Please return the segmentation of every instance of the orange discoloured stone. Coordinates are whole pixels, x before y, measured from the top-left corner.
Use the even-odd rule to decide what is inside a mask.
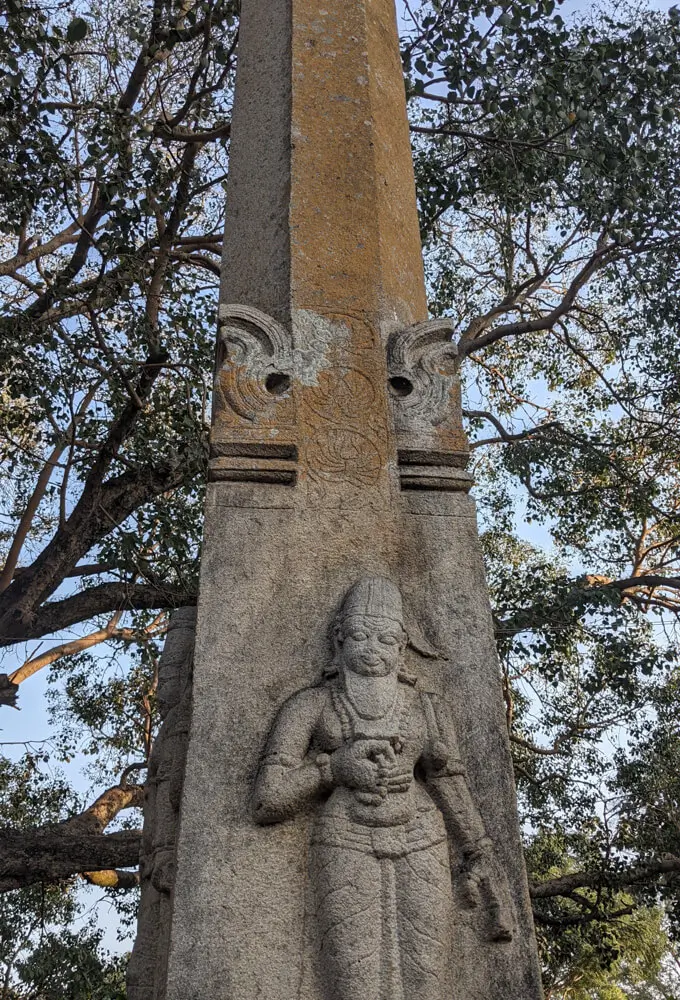
[[[355,3],[329,3],[325,0],[293,0],[293,62],[291,207],[292,293],[294,305],[320,312],[359,314],[375,324],[407,325],[427,317],[427,312],[405,99],[393,0],[367,0]]]
[[[337,331],[328,351],[329,367],[321,371],[315,385],[296,385],[299,401],[298,414],[302,447],[300,469],[301,482],[307,486],[307,503],[335,507],[371,506],[386,507],[390,500],[390,487],[395,485],[395,463],[390,463],[394,445],[385,387],[387,377],[383,349],[374,331],[362,315],[332,315],[330,326]]]
[[[318,387],[301,389],[301,432],[306,444],[302,475],[311,483],[310,498],[329,498],[329,491],[342,493],[345,501],[359,490],[365,504],[373,492],[386,503],[390,481],[394,479],[394,440],[387,399],[387,378],[384,345],[389,330],[426,318],[427,311],[406,110],[393,0],[368,0],[358,3],[329,3],[325,0],[293,0],[292,61],[293,65],[291,202],[290,206],[292,299],[295,307],[311,311],[339,326],[339,339],[333,350],[332,373],[326,372]],[[323,406],[314,405],[323,395]]]
[[[245,460],[242,446],[262,445],[262,464],[273,474],[268,448],[274,442],[295,447],[297,502],[314,506],[387,508],[399,487],[397,450],[414,447],[400,431],[397,439],[388,389],[387,344],[391,333],[428,319],[411,150],[394,0],[270,0],[266,9],[244,2],[242,38],[247,42],[237,84],[222,300],[262,310],[286,327],[290,357],[279,360],[271,349],[271,368],[289,361],[290,389],[275,398],[262,391],[261,336],[250,327],[257,362],[251,371],[242,353],[228,362],[218,355],[213,445],[233,444],[231,454]],[[466,450],[457,391],[452,391],[450,416],[423,434],[413,429],[423,448],[462,455]],[[256,400],[251,413],[237,405],[239,392]],[[221,479],[238,472],[220,464]],[[258,73],[257,54],[271,74]],[[258,457],[253,453],[251,474],[257,475]]]

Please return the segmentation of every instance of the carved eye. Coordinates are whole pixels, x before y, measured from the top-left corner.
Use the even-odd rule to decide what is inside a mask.
[[[384,633],[379,636],[381,643],[388,645],[393,645],[398,644],[399,640],[395,634],[391,633]]]
[[[355,641],[364,641],[368,639],[368,635],[365,631],[355,630],[357,631],[352,631],[349,635],[350,638]]]

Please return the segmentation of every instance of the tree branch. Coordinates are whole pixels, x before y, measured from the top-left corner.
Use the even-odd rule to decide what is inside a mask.
[[[564,752],[560,749],[560,744],[570,737],[566,736],[557,739],[552,747],[542,747],[532,742],[526,740],[510,732],[509,737],[511,742],[535,754],[545,756],[558,756]]]
[[[0,647],[12,645],[18,641],[34,639],[60,631],[91,617],[115,611],[151,609],[169,609],[184,605],[191,606],[195,605],[197,597],[196,593],[180,587],[166,587],[120,582],[112,582],[89,588],[62,600],[45,603],[36,613],[21,635],[0,635]]]
[[[666,576],[650,573],[645,573],[635,576],[617,580],[613,580],[599,576],[587,576],[586,580],[593,587],[610,587],[620,591],[643,588],[655,589],[654,588],[680,589],[680,576]]]
[[[80,873],[137,866],[139,862],[141,835],[138,831],[125,831],[108,835],[67,833],[55,828],[43,828],[36,830],[10,830],[0,831],[0,893],[42,882],[52,883]]]
[[[531,899],[542,899],[569,895],[579,888],[619,888],[652,882],[664,875],[680,875],[680,857],[668,856],[662,860],[612,871],[578,872],[531,884],[530,889]]]
[[[121,566],[115,563],[93,563],[91,564],[83,564],[75,567],[64,574],[64,578],[70,578],[109,573],[115,570],[120,570]],[[31,570],[30,566],[16,567],[14,575],[18,579],[23,573]]]
[[[30,676],[64,656],[72,655],[90,648],[111,638],[115,630],[118,621],[122,612],[118,611],[113,617],[106,627],[82,637],[53,647],[42,654],[27,661],[19,668],[10,675],[8,679],[11,684],[19,685]]]
[[[183,150],[180,162],[178,183],[173,206],[166,226],[160,237],[156,262],[147,293],[146,312],[150,328],[153,332],[153,349],[158,350],[156,343],[162,288],[173,242],[177,235],[189,198],[189,182],[201,144],[194,141],[188,143]]]
[[[13,579],[16,566],[20,557],[23,546],[41,502],[45,494],[55,466],[74,434],[78,420],[87,410],[100,384],[96,383],[86,394],[71,422],[55,446],[40,473],[34,490],[20,519],[5,563],[0,575],[0,594],[8,588]]]
[[[549,429],[560,425],[560,421],[552,420],[516,433],[509,432],[497,417],[488,411],[472,410],[462,410],[464,417],[471,419],[484,419],[493,424],[499,432],[499,437],[481,439],[471,442],[470,448],[473,449],[492,444],[509,443],[527,439],[542,433]]]
[[[473,351],[490,345],[503,338],[551,329],[571,309],[580,291],[597,271],[612,259],[621,248],[617,245],[610,244],[596,250],[585,265],[574,278],[557,306],[548,312],[529,320],[522,320],[497,326],[485,333],[480,332],[480,322],[473,321],[458,341],[458,351],[461,358],[466,356]]]
[[[74,222],[63,231],[45,243],[39,244],[32,248],[0,262],[0,275],[15,276],[14,272],[41,257],[53,253],[61,247],[67,244],[76,242],[78,238],[77,233],[80,227],[78,223]]]
[[[138,412],[133,403],[129,401],[120,417],[115,421],[88,477],[79,500],[65,525],[57,531],[34,562],[0,597],[0,642],[33,635],[32,624],[38,613],[37,609],[57,588],[65,576],[90,549],[141,505],[156,496],[180,485],[186,476],[186,469],[178,458],[175,464],[133,470],[114,477],[102,483],[100,478],[116,453],[126,428],[130,428]],[[137,395],[146,396],[156,375],[146,371],[137,384]],[[108,606],[105,610],[116,610]]]
[[[142,806],[144,790],[142,786],[121,785],[110,788],[103,792],[92,805],[78,815],[61,823],[25,830],[0,829],[0,892],[21,888],[40,882],[52,883],[76,874],[138,866],[141,843],[141,831],[123,831],[108,835],[103,834],[104,829],[122,809]]]
[[[122,811],[129,808],[139,807],[143,806],[144,787],[139,785],[131,785],[122,783],[107,789],[88,807],[82,812],[58,825],[60,830],[68,833],[95,834],[102,834],[111,821]]]
[[[209,271],[212,274],[219,277],[221,273],[220,265],[216,262],[202,254],[197,253],[193,254],[182,253],[181,251],[172,251],[170,254],[171,259],[197,266]]]
[[[210,129],[202,131],[197,131],[177,126],[173,128],[163,122],[158,122],[154,127],[153,134],[159,138],[170,141],[189,143],[205,143],[220,138],[228,138],[231,133],[231,122],[225,122],[217,125]]]

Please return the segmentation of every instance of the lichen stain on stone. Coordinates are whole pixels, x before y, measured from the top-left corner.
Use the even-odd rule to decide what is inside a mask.
[[[295,376],[300,384],[306,386],[318,386],[320,373],[332,365],[332,351],[334,346],[347,346],[352,332],[345,323],[332,322],[311,310],[299,309],[293,312]]]

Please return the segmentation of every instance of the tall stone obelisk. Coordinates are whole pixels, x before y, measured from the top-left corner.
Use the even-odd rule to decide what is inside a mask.
[[[201,577],[191,723],[177,853],[166,998],[175,1000],[539,1000],[540,984],[491,621],[465,460],[454,347],[447,324],[428,320],[394,0],[243,0],[231,151],[211,465]]]

